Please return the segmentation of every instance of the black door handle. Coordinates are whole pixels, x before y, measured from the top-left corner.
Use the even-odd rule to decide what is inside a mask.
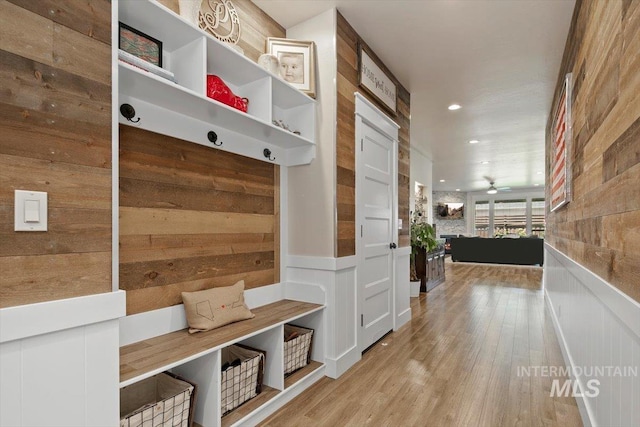
[[[390,243],[389,247],[391,248],[389,249],[396,249],[397,247],[396,243]]]

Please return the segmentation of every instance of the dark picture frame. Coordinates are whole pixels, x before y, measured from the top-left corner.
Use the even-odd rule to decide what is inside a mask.
[[[464,219],[464,203],[460,202],[455,202],[441,203],[441,202],[436,205],[435,214],[436,212],[436,218],[443,220],[455,220]]]
[[[119,48],[156,66],[162,67],[162,42],[119,21],[118,44]]]
[[[394,117],[397,115],[398,85],[393,77],[390,76],[384,66],[378,59],[376,55],[365,45],[361,42],[358,42],[357,50],[358,56],[358,85],[368,94],[375,98],[384,109]]]

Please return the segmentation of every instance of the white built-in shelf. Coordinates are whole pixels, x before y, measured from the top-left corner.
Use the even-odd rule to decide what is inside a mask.
[[[175,73],[176,83],[125,63],[119,62],[119,104],[129,104],[135,107],[137,124],[120,115],[118,122],[203,145],[286,166],[309,164],[315,156],[315,101],[280,78],[262,68],[230,47],[190,24],[181,17],[154,0],[119,0],[119,21],[163,42],[163,68]],[[249,99],[247,114],[206,96],[206,74],[217,75],[226,83],[235,95]],[[211,130],[217,134],[216,145],[209,141],[208,134]],[[282,128],[272,123],[282,119],[291,131]],[[273,161],[265,158],[264,149],[270,149]]]
[[[323,311],[324,305],[288,300],[280,301],[252,309],[254,318],[226,325],[210,331],[191,334],[185,329],[139,341],[120,348],[120,387],[125,387],[167,370],[171,371],[196,384],[198,388],[194,416],[195,421],[203,427],[217,427],[235,425],[252,425],[270,412],[269,408],[291,399],[324,376]],[[221,349],[236,343],[240,343],[266,352],[263,383],[265,392],[223,417],[220,409]],[[285,378],[284,371],[284,326],[287,322],[315,330],[311,349],[311,364]]]

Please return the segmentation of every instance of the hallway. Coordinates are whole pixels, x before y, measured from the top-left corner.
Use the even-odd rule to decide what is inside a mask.
[[[569,427],[582,425],[575,399],[571,397],[549,397],[554,378],[564,385],[565,377],[536,376],[532,368],[528,377],[521,368],[541,366],[563,366],[563,360],[549,313],[545,306],[542,288],[542,268],[463,264],[447,262],[447,281],[430,292],[412,300],[413,319],[399,331],[386,337],[364,355],[362,360],[336,381],[325,377],[262,424],[268,426],[516,426],[552,425]]]

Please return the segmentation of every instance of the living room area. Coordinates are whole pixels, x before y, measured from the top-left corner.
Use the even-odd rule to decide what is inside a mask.
[[[494,190],[469,192],[455,191],[436,191],[428,192],[424,184],[416,183],[414,200],[413,221],[430,223],[434,229],[435,236],[443,247],[447,261],[542,266],[544,262],[545,204],[544,191],[535,187],[514,190],[505,187]]]

